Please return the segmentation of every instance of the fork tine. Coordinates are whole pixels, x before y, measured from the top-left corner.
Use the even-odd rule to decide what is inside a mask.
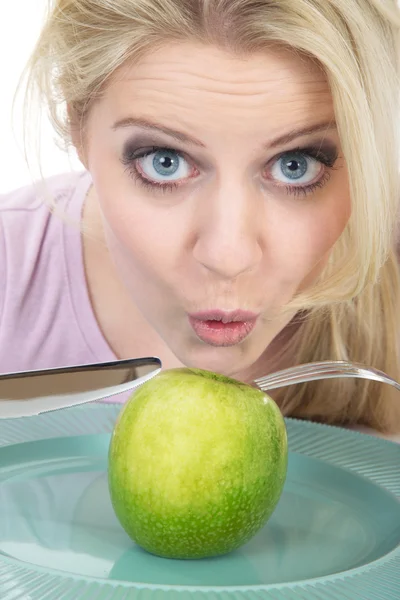
[[[282,378],[289,379],[292,375],[296,377],[301,374],[320,372],[322,373],[339,367],[342,369],[351,370],[355,367],[345,361],[322,361],[324,362],[307,363],[278,371],[254,380],[256,384],[261,384],[268,381],[271,382]]]
[[[272,376],[279,375],[285,373],[290,373],[291,371],[300,372],[305,372],[309,370],[315,370],[316,368],[324,370],[328,370],[334,368],[354,368],[353,364],[346,361],[323,361],[317,362],[306,363],[278,371],[267,376],[267,377]]]
[[[321,379],[340,378],[346,378],[350,377],[373,380],[391,385],[400,391],[400,384],[395,380],[376,368],[370,368],[358,363],[352,363],[344,361],[325,361],[318,363],[308,363],[294,367],[289,368],[255,380],[255,382],[261,390],[266,391],[289,385]]]
[[[272,382],[268,381],[256,385],[263,391],[268,391],[291,385],[298,383],[303,383],[319,379],[350,378],[348,377],[374,379],[379,382],[380,379],[372,377],[366,377],[365,375],[354,372],[324,372],[318,372],[309,377],[304,375],[294,377],[291,379],[284,378]],[[318,376],[322,374],[322,378]]]
[[[339,371],[332,368],[328,369],[310,369],[307,371],[297,372],[297,373],[293,371],[291,374],[283,374],[279,377],[268,378],[270,377],[261,378],[255,382],[258,384],[271,385],[277,384],[282,381],[295,381],[300,378],[304,379],[307,377],[315,377],[322,376],[326,378],[332,374],[338,373],[344,376],[352,376],[359,371],[348,369],[344,369],[340,371]]]
[[[291,381],[295,382],[300,379],[306,381],[310,378],[328,378],[337,372],[341,377],[348,376],[355,376],[359,371],[355,369],[345,368],[339,370],[332,367],[330,368],[325,368],[313,369],[311,368],[307,370],[299,372],[293,371],[288,374],[283,373],[278,377],[269,377],[261,378],[254,382],[258,385],[271,386],[276,386],[282,381],[290,383]]]

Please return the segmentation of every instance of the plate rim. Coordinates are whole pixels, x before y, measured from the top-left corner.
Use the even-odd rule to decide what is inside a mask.
[[[361,579],[369,578],[379,573],[381,582],[388,579],[400,572],[400,544],[386,554],[369,563],[340,572],[318,577],[282,583],[237,586],[196,586],[148,583],[106,579],[50,569],[0,554],[0,589],[5,576],[9,582],[11,569],[17,579],[24,579],[31,574],[42,580],[41,574],[50,583],[60,579],[64,582],[88,585],[116,590],[131,589],[146,594],[155,592],[201,594],[240,594],[247,598],[260,598],[259,593],[266,592],[268,598],[274,598],[273,592],[278,591],[318,593],[324,588],[332,591],[332,586],[357,580],[362,585]],[[367,433],[321,423],[292,418],[285,418],[288,434],[290,451],[321,460],[361,476],[389,492],[400,503],[400,445],[393,441],[372,436]],[[122,405],[114,402],[96,403],[45,413],[38,416],[2,420],[0,427],[1,434],[7,434],[0,441],[0,448],[20,443],[68,436],[106,433],[111,434],[113,425]],[[381,472],[379,463],[364,465],[365,458],[371,459],[370,452],[377,460],[376,449],[379,457],[385,455],[385,473]],[[359,451],[354,460],[350,460],[346,452],[350,448]],[[396,455],[398,455],[398,473],[392,473],[390,469],[395,467]],[[400,595],[400,574],[397,581],[393,580]],[[105,418],[101,423],[95,413],[102,413]],[[305,435],[311,430],[315,432],[315,436]],[[338,445],[338,437],[343,439]]]

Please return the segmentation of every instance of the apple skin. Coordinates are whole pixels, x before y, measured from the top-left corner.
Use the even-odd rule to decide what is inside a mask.
[[[288,454],[286,427],[282,414],[273,400],[259,389],[215,373],[198,369],[177,368],[163,371],[136,389],[119,414],[110,442],[108,461],[108,482],[112,506],[120,523],[130,537],[145,550],[160,557],[192,559],[222,555],[240,547],[253,537],[272,514],[280,498],[286,477]]]

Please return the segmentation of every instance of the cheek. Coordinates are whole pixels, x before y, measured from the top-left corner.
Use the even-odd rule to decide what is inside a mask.
[[[106,175],[99,173],[92,174],[98,202],[107,239],[107,244],[112,254],[114,260],[120,268],[153,271],[163,271],[172,260],[177,238],[173,220],[168,219],[168,210],[163,217],[163,209],[154,205],[157,200],[152,200],[142,197],[135,183],[126,176],[122,178],[120,173],[113,177],[109,170]]]
[[[281,225],[284,221],[284,227],[276,225],[273,244],[279,261],[282,275],[281,279],[288,285],[298,285],[299,281],[309,282],[315,279],[325,266],[333,247],[343,232],[350,217],[350,197],[346,186],[341,186],[336,191],[327,197],[313,200],[305,200],[304,206],[295,211],[288,211],[285,218],[281,217]]]
[[[158,278],[165,279],[165,275],[170,271],[175,261],[175,243],[171,238],[172,228],[158,227],[154,220],[147,218],[146,211],[134,211],[133,215],[129,210],[124,213],[113,211],[104,212],[105,226],[107,233],[108,245],[118,266],[124,269],[125,274],[136,275],[142,275],[142,279],[151,279]]]
[[[333,248],[345,229],[349,221],[351,214],[351,201],[346,168],[343,167],[342,175],[337,184],[327,196],[312,220],[311,225],[311,229],[316,250],[320,253],[322,267],[325,265]]]
[[[344,195],[341,202],[333,210],[327,211],[321,216],[320,220],[312,230],[312,245],[310,242],[310,255],[315,259],[309,263],[313,266],[303,279],[299,287],[299,291],[304,290],[314,283],[325,267],[328,262],[329,258],[334,247],[345,229],[350,218],[351,210],[350,195]]]
[[[134,180],[130,178],[117,158],[117,149],[106,139],[96,139],[97,143],[90,144],[90,171],[96,193],[96,201],[99,207],[102,222],[107,239],[107,244],[114,260],[120,268],[124,265],[131,268],[137,263],[138,267],[142,263],[155,264],[153,259],[157,252],[157,246],[164,242],[169,230],[158,226],[154,221],[154,204],[142,197],[139,189]]]

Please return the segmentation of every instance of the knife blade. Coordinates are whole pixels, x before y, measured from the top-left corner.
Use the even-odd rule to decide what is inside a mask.
[[[44,413],[62,409],[104,399],[134,389],[150,379],[160,372],[162,367],[161,359],[155,357],[145,357],[98,363],[0,374],[0,419],[7,419],[34,416]]]

